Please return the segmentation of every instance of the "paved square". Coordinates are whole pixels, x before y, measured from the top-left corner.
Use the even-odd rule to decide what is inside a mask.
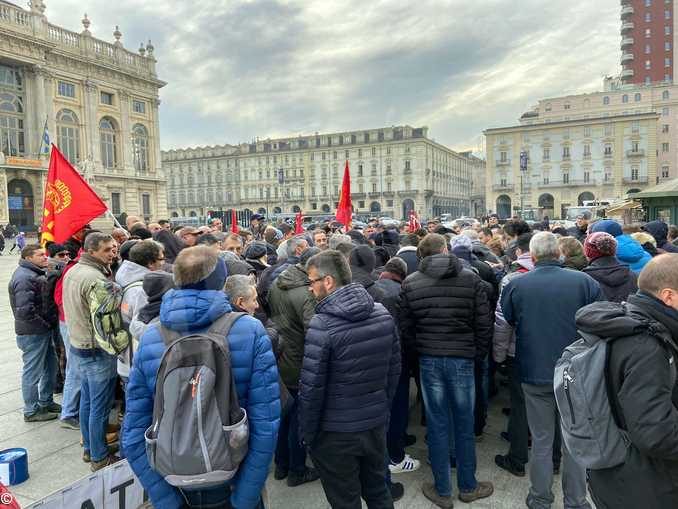
[[[0,380],[0,450],[12,447],[22,447],[28,450],[30,480],[12,488],[23,507],[89,474],[89,466],[81,460],[80,436],[78,432],[61,428],[57,422],[41,423],[24,423],[22,415],[22,402],[20,382],[22,364],[20,352],[16,344],[7,286],[18,260],[16,255],[0,256],[0,287],[4,289],[0,294],[0,354],[2,373]],[[492,411],[483,441],[478,444],[478,480],[492,480],[496,491],[491,498],[475,502],[471,506],[480,509],[507,509],[523,507],[528,488],[528,478],[519,479],[497,468],[493,460],[495,454],[507,452],[507,445],[498,437],[505,424],[499,408],[507,405],[507,395],[503,393],[492,404]],[[413,418],[410,430],[418,436],[417,444],[408,450],[411,455],[421,460],[423,466],[415,473],[395,475],[393,480],[405,483],[405,497],[394,506],[399,509],[427,509],[435,507],[421,494],[421,484],[432,477],[426,461],[425,429],[418,425],[418,418]],[[289,489],[284,482],[274,480],[271,474],[267,483],[268,509],[324,509],[328,507],[319,482]],[[553,486],[556,497],[554,508],[563,508],[559,476]],[[455,507],[471,507],[456,500]],[[411,415],[418,416],[418,408]]]

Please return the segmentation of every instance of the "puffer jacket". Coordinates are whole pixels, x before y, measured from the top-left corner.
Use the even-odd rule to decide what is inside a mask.
[[[496,302],[493,344],[493,358],[498,363],[502,363],[507,357],[515,357],[515,332],[513,327],[507,323],[504,317],[499,300]],[[534,265],[530,253],[526,253],[520,255],[511,265],[508,272],[501,280],[499,292],[499,299],[504,289],[510,281],[521,275],[534,269]]]
[[[45,334],[54,329],[55,317],[47,317],[44,313],[43,296],[46,279],[45,271],[27,260],[19,260],[19,266],[13,274],[8,286],[10,305],[14,316],[15,326],[15,334],[20,335],[32,335]]]
[[[268,318],[271,312],[268,301],[268,294],[273,284],[279,275],[291,265],[296,265],[300,261],[298,257],[294,256],[286,259],[276,265],[271,265],[261,273],[257,286],[258,299],[260,306]]]
[[[231,504],[239,509],[252,509],[258,504],[276,444],[280,413],[278,373],[270,343],[262,323],[249,316],[242,316],[234,324],[227,338],[231,354],[232,369],[240,404],[247,412],[249,421],[249,452],[231,483],[233,488]],[[149,495],[154,507],[166,509],[177,509],[183,506],[184,501],[178,490],[170,485],[149,466],[145,450],[144,432],[152,422],[156,377],[165,345],[157,326],[151,326],[142,337],[139,349],[135,355],[126,393],[126,410],[122,433],[122,447],[132,469]],[[169,329],[186,334],[205,330],[222,315],[231,311],[230,303],[224,292],[208,290],[170,290],[163,298],[160,315],[160,322]]]
[[[640,244],[628,235],[624,235],[616,236],[617,244],[617,257],[621,263],[628,264],[634,273],[639,274],[647,263],[652,259],[652,256],[644,250]]]
[[[486,290],[483,282],[477,274],[468,269],[464,269],[460,260],[454,255],[439,254],[424,258],[421,262],[419,271],[407,277],[402,285],[400,314],[402,339],[408,344],[414,344],[419,354],[434,356],[450,356],[482,359],[487,355],[492,337],[492,323]]]
[[[670,242],[668,240],[668,225],[659,219],[648,223],[643,228],[644,230],[652,235],[657,244],[657,248],[669,253],[678,253],[678,248]]]
[[[278,277],[272,286],[268,297],[271,314],[271,318],[279,336],[279,356],[278,364],[282,381],[290,388],[297,388],[303,359],[305,338],[309,324],[315,312],[316,301],[309,289],[308,275],[301,264],[288,266]]]
[[[418,270],[419,260],[417,254],[417,247],[413,246],[404,246],[397,252],[396,256],[404,260],[407,265],[408,272],[407,274],[408,276],[412,274]]]
[[[589,471],[592,499],[599,509],[637,508],[650,509],[678,508],[678,386],[675,360],[678,356],[678,312],[650,295],[639,292],[629,297],[627,304],[598,303],[585,307],[577,313],[576,324],[580,332],[603,338],[616,338],[609,346],[609,381],[619,423],[628,433],[630,443],[624,463],[614,468]]]
[[[605,300],[613,302],[619,302],[626,301],[629,296],[637,291],[637,277],[626,264],[622,264],[613,256],[605,256],[593,260],[589,266],[582,270],[598,282],[603,293]]]
[[[375,303],[364,288],[357,284],[350,284],[338,289],[318,303],[315,315],[311,321],[307,336],[300,382],[299,402],[300,406],[300,427],[305,444],[312,445],[319,432],[324,431],[351,433],[370,430],[386,424],[401,369],[400,345],[395,330],[393,319],[382,305]]]

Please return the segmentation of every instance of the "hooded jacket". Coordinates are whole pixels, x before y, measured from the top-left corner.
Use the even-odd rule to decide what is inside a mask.
[[[636,508],[653,509],[678,508],[678,390],[675,359],[678,354],[678,313],[650,295],[639,292],[629,297],[628,304],[595,303],[577,312],[576,324],[581,333],[596,336],[604,340],[616,339],[608,345],[609,359],[608,378],[619,424],[627,431],[630,440],[625,463],[609,469],[589,471],[593,501],[599,509]]]
[[[15,334],[20,335],[37,335],[46,334],[55,328],[54,318],[45,316],[43,300],[46,281],[45,271],[27,260],[19,260],[19,266],[15,271],[9,283],[9,295],[10,305],[14,316]]]
[[[294,256],[287,258],[276,265],[270,266],[262,272],[258,282],[257,289],[259,304],[269,318],[271,313],[268,301],[268,294],[273,284],[279,275],[290,266],[299,263],[299,257]]]
[[[623,234],[622,228],[616,221],[610,220],[604,220],[594,223],[591,227],[591,233],[600,232],[606,232],[613,236],[617,241],[617,259],[623,263],[628,264],[634,273],[639,274],[647,263],[651,260],[652,256],[644,250],[640,244],[628,235]]]
[[[249,447],[248,452],[231,484],[233,489],[231,496],[232,505],[237,508],[252,509],[258,504],[275,448],[279,424],[280,410],[278,373],[270,343],[262,323],[249,316],[242,316],[233,325],[227,338],[231,355],[232,370],[240,405],[246,410],[249,422]],[[127,388],[126,410],[122,433],[122,449],[133,471],[149,495],[154,507],[166,509],[184,508],[184,500],[178,490],[167,483],[161,475],[151,469],[146,455],[144,433],[152,423],[156,376],[162,356],[166,348],[157,325],[153,325],[144,334],[134,359]],[[222,291],[181,289],[168,291],[163,298],[160,315],[162,325],[172,330],[186,334],[205,330],[222,315],[232,311],[228,298]]]
[[[578,254],[573,256],[567,257],[563,260],[563,266],[570,269],[580,271],[584,269],[588,265],[588,261],[586,257],[582,254]]]
[[[536,263],[533,270],[510,281],[503,290],[500,301],[503,314],[507,323],[516,329],[516,358],[519,362],[522,382],[535,385],[552,385],[556,361],[561,357],[564,349],[576,339],[575,314],[579,309],[600,299],[601,293],[598,283],[592,278],[581,272],[563,268],[559,261],[543,260]]]
[[[673,253],[678,253],[678,247],[677,247],[668,241],[668,225],[662,221],[657,220],[647,223],[643,228],[644,230],[652,235],[656,241],[658,249],[662,249],[666,252]]]
[[[598,282],[603,293],[605,300],[613,302],[619,302],[626,301],[628,296],[636,292],[637,288],[637,277],[626,264],[622,264],[613,256],[605,256],[593,260],[589,266],[583,269],[583,272],[589,275]]]
[[[383,306],[374,302],[365,289],[357,284],[350,284],[336,290],[317,304],[315,316],[311,320],[307,336],[300,382],[299,402],[300,406],[300,427],[305,443],[311,446],[320,431],[351,433],[365,431],[386,425],[392,400],[401,370],[401,359],[400,346],[395,330],[393,319]]]
[[[375,302],[385,304],[386,299],[386,295],[380,287],[375,285],[377,277],[374,273],[376,265],[376,258],[372,248],[366,245],[358,245],[350,252],[350,265],[352,276],[352,282],[359,284],[364,287]],[[387,306],[388,311],[393,315],[395,314],[395,309]]]
[[[407,275],[409,276],[418,270],[419,260],[417,254],[417,247],[413,246],[404,246],[397,252],[396,256],[404,260],[407,265],[408,271]]]
[[[298,387],[304,352],[304,341],[311,319],[315,312],[316,300],[309,290],[308,274],[300,264],[288,266],[275,281],[269,293],[268,299],[271,313],[270,317],[274,324],[279,336],[279,359],[278,364],[281,377],[286,386],[292,388]]]
[[[158,323],[162,298],[174,285],[172,274],[161,271],[153,271],[145,275],[143,281],[142,286],[143,290],[147,297],[147,303],[139,309],[133,318],[130,324],[130,332],[135,340],[138,341],[151,323]]]
[[[468,358],[483,358],[488,352],[492,334],[492,325],[486,289],[480,277],[469,269],[464,269],[460,260],[454,255],[439,254],[424,258],[421,262],[419,271],[407,277],[403,283],[401,295],[401,328],[403,341],[407,344],[415,345],[419,354],[433,356],[450,356]]]

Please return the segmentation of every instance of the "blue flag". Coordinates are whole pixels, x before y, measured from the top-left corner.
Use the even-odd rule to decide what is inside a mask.
[[[51,143],[49,134],[47,121],[46,119],[42,140],[42,148],[41,153],[45,155],[49,155]]]

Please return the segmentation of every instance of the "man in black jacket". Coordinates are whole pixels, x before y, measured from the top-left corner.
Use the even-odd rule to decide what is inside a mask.
[[[666,254],[656,257],[645,266],[638,279],[639,292],[629,297],[627,305],[616,307],[609,303],[595,303],[579,311],[576,320],[578,330],[605,339],[608,343],[609,356],[608,375],[613,405],[618,423],[628,434],[630,440],[625,463],[610,469],[589,471],[589,484],[593,500],[599,509],[633,508],[662,509],[678,507],[678,390],[676,364],[678,356],[678,254]]]
[[[24,403],[24,421],[31,422],[54,420],[60,415],[61,407],[53,401],[53,390],[56,380],[57,360],[52,340],[56,327],[56,316],[50,317],[46,315],[43,300],[44,287],[46,283],[45,271],[48,265],[48,259],[43,248],[35,243],[22,248],[19,266],[12,276],[9,286],[10,305],[14,316],[18,347],[22,350],[23,367],[22,378],[22,392]]]
[[[406,343],[415,344],[420,356],[421,379],[428,429],[428,447],[435,484],[427,483],[423,485],[424,495],[441,508],[453,507],[449,452],[450,437],[454,435],[460,501],[468,502],[490,496],[493,491],[492,483],[476,481],[476,460],[474,429],[474,412],[475,396],[474,361],[487,355],[492,335],[492,324],[486,291],[479,276],[463,266],[457,256],[449,254],[445,238],[437,234],[429,234],[420,242],[419,251],[422,258],[419,270],[404,280],[401,297],[401,327],[403,339]],[[451,414],[454,431],[449,427]]]
[[[312,257],[307,264],[310,289],[318,303],[307,333],[300,382],[300,422],[305,444],[309,446],[314,463],[320,475],[324,491],[333,509],[360,507],[360,498],[364,499],[370,509],[393,509],[393,501],[386,483],[386,427],[390,405],[395,392],[400,372],[400,347],[393,319],[383,306],[375,302],[363,287],[351,282],[351,272],[345,257],[337,251],[328,250]]]

